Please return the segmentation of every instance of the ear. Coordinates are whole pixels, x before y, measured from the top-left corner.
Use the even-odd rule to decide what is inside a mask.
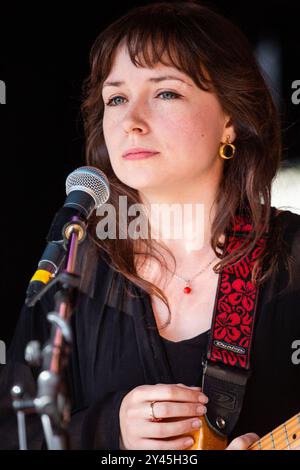
[[[226,115],[224,121],[224,127],[222,137],[222,141],[224,144],[227,140],[227,136],[229,136],[229,142],[232,143],[234,142],[236,138],[236,134],[235,129],[230,116]]]

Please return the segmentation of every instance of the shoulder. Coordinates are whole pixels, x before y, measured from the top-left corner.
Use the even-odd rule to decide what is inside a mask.
[[[280,242],[287,246],[289,254],[293,256],[300,261],[300,215],[292,212],[288,210],[281,210],[273,208],[275,210],[272,224],[273,228],[274,237],[279,237]]]
[[[105,280],[111,277],[113,271],[110,258],[103,248],[101,248],[91,236],[87,236],[86,240],[79,246],[77,262],[76,266],[77,272],[80,276],[80,285],[79,289],[81,293],[89,297],[94,297],[97,286],[102,285]]]
[[[278,262],[278,267],[277,272],[287,289],[283,289],[283,292],[298,291],[300,292],[300,215],[287,210],[278,210],[278,209],[273,212],[271,235],[269,242],[269,249],[276,255]]]
[[[274,212],[274,217],[273,219],[275,223],[280,225],[285,232],[290,233],[294,233],[299,235],[300,229],[300,215],[296,213],[292,212],[288,210],[281,210],[277,208],[273,208]]]

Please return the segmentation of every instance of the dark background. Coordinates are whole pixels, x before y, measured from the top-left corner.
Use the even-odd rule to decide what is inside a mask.
[[[1,319],[0,338],[9,344],[24,298],[26,288],[45,246],[45,237],[55,212],[63,204],[65,197],[64,183],[67,176],[72,170],[84,163],[84,142],[82,125],[80,117],[81,89],[83,79],[88,75],[88,55],[94,40],[105,26],[134,6],[150,2],[137,1],[111,2],[86,2],[63,9],[43,2],[43,7],[22,10],[16,6],[14,11],[1,10],[0,63],[0,80],[6,81],[7,93],[7,104],[0,107],[1,205]],[[299,161],[300,151],[300,136],[299,127],[300,107],[291,103],[291,85],[294,80],[300,80],[300,49],[299,45],[300,8],[294,0],[240,2],[242,1],[210,1],[209,4],[241,27],[255,48],[264,40],[275,40],[281,50],[280,79],[276,92],[279,99],[285,148],[284,161],[293,163]]]

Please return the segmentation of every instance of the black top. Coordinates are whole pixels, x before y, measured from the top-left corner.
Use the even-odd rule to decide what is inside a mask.
[[[141,384],[172,383],[184,382],[188,385],[201,385],[201,356],[205,348],[206,334],[200,335],[190,340],[174,343],[162,339],[157,329],[149,295],[110,267],[103,254],[95,253],[93,245],[82,244],[80,250],[79,272],[84,273],[79,301],[71,320],[74,334],[73,345],[68,372],[68,380],[73,407],[70,429],[72,448],[119,449],[119,406],[124,395]],[[252,375],[248,384],[243,408],[237,425],[231,437],[247,432],[257,432],[261,437],[300,410],[300,365],[292,362],[292,345],[295,340],[300,340],[300,217],[286,210],[277,218],[284,230],[284,239],[293,258],[292,267],[293,276],[291,283],[287,286],[287,273],[282,265],[261,288],[258,301],[252,360]],[[16,419],[10,405],[9,388],[16,383],[21,383],[30,395],[35,391],[35,379],[39,371],[30,369],[24,362],[24,347],[30,339],[39,339],[43,345],[49,337],[49,327],[45,317],[53,307],[54,287],[34,308],[23,307],[8,355],[8,362],[2,369],[0,385],[0,447],[4,449],[18,448]],[[29,418],[28,432],[30,448],[38,449],[42,447],[43,435],[38,416]],[[183,367],[182,357],[189,357],[188,366]],[[132,296],[125,295],[125,283]]]
[[[174,376],[176,383],[182,383],[190,385],[200,386],[202,382],[203,366],[203,361],[205,360],[210,330],[200,334],[192,338],[176,342],[171,341],[165,338],[161,338],[163,342],[167,357],[168,362]]]

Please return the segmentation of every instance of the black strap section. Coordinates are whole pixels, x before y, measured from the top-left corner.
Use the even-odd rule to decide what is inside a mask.
[[[203,391],[209,398],[208,404],[206,405],[207,409],[206,419],[209,426],[216,432],[222,436],[228,436],[233,430],[236,424],[240,414],[243,402],[247,381],[251,374],[250,370],[241,370],[234,367],[230,367],[222,365],[211,364],[207,361],[204,365],[203,381],[202,385]]]

